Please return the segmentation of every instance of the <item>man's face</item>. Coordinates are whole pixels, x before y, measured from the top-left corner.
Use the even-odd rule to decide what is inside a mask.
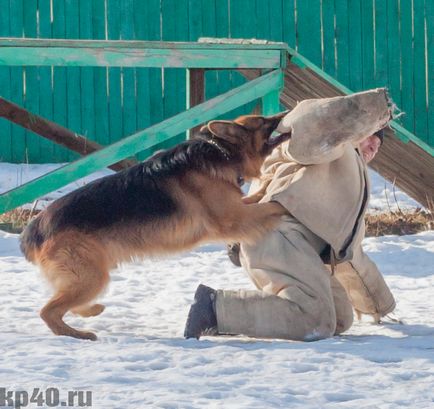
[[[368,163],[373,160],[379,149],[381,145],[381,141],[376,135],[372,135],[364,139],[360,144],[360,151],[366,163]]]

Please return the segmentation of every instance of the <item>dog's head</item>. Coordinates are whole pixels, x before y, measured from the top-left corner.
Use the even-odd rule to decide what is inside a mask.
[[[202,128],[202,132],[206,130],[211,133],[216,140],[223,142],[223,146],[229,146],[241,156],[243,177],[247,179],[259,176],[261,167],[265,159],[271,152],[274,148],[290,138],[290,132],[275,135],[273,134],[280,122],[287,112],[283,112],[276,115],[267,117],[255,115],[249,115],[241,116],[233,121],[212,121]]]

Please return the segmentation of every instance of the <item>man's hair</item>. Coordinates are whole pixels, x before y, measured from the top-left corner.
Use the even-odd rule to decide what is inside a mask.
[[[380,147],[383,143],[384,137],[384,129],[385,128],[381,129],[374,133],[374,135],[375,135],[379,138],[381,142]]]

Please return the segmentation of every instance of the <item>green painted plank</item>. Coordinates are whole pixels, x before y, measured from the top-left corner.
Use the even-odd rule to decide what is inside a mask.
[[[417,137],[417,136],[410,132],[395,121],[391,121],[390,126],[395,131],[395,135],[405,143],[411,141],[433,157],[434,157],[434,147],[430,146],[424,141]]]
[[[96,123],[95,119],[96,115],[95,104],[95,96],[94,91],[95,87],[94,68],[90,67],[82,67],[80,71],[81,105],[80,103],[81,113],[81,135],[82,135],[95,141],[96,135]],[[79,2],[79,34],[81,39],[93,39],[93,29],[92,25],[93,21],[93,13],[92,2],[84,1]]]
[[[287,43],[289,46],[295,50],[297,49],[296,24],[295,0],[282,0],[283,18],[283,41]]]
[[[311,0],[305,1],[297,2],[297,26],[298,46],[297,50],[316,65],[320,66],[322,63],[321,38],[321,5],[320,0]]]
[[[402,123],[410,132],[414,132],[414,89],[413,85],[414,67],[413,30],[413,13],[411,1],[404,1],[400,3],[401,11],[401,47],[404,64],[403,63],[402,72],[401,88],[402,98],[401,109],[405,114]]]
[[[26,133],[24,129],[16,125],[12,125],[11,129],[12,147],[12,162],[17,163],[22,163],[26,161]],[[24,106],[24,69],[20,67],[15,67],[10,69],[10,82],[11,100],[20,106]],[[23,18],[24,14],[23,7],[23,1],[18,1],[10,0],[10,13],[9,15],[10,35],[16,37],[22,37],[24,23]]]
[[[398,107],[401,107],[401,91],[400,87],[401,65],[401,50],[399,38],[400,17],[398,4],[396,0],[387,0],[387,30],[388,52],[388,84],[389,92],[393,100]]]
[[[67,97],[66,99],[68,128],[78,133],[81,133],[82,124],[81,123],[81,90],[80,86],[81,78],[81,69],[77,67],[72,67],[68,66],[66,69]],[[79,38],[79,9],[75,0],[65,0],[65,37],[68,39],[75,39]],[[68,158],[70,161],[77,156],[70,151]]]
[[[217,9],[220,5],[217,0],[201,0],[202,5],[201,8],[202,11],[201,16],[202,21],[201,34],[199,34],[203,37],[217,37],[217,24],[221,23],[227,26],[227,21],[217,21]],[[190,42],[192,39],[192,34],[190,28]],[[227,20],[227,17],[224,19]]]
[[[57,67],[53,67],[53,121],[65,127],[68,127],[67,112],[67,105],[66,100],[67,96],[66,69],[62,66]],[[66,25],[65,18],[65,0],[57,0],[53,2],[53,24],[52,22],[53,37],[58,38],[64,38]],[[53,150],[55,158],[60,162],[67,162],[69,159],[70,152],[61,146],[55,145]]]
[[[145,50],[149,49],[156,50],[164,50],[162,49],[177,51],[194,50],[198,51],[219,50],[249,50],[253,51],[278,50],[286,50],[286,44],[277,42],[268,44],[258,43],[245,43],[241,44],[237,42],[210,43],[204,42],[172,41],[126,41],[118,40],[114,41],[108,40],[74,40],[44,39],[26,39],[14,37],[10,38],[0,38],[0,47],[8,46],[9,47],[34,47],[45,48],[49,46],[63,48],[81,48],[104,49],[108,48],[120,51],[125,48]],[[153,4],[157,0],[152,0],[149,4]],[[160,26],[158,21],[158,27]]]
[[[232,110],[241,104],[260,98],[274,90],[280,89],[283,85],[281,70],[276,70],[249,83],[188,110],[149,128],[139,132],[98,151],[23,185],[18,188],[0,195],[0,213],[10,210],[63,186],[68,183],[90,174],[119,160],[132,155],[144,149],[148,149],[155,145],[175,136],[187,129],[214,118],[219,115]]]
[[[424,18],[425,4],[425,0],[413,0],[414,20],[414,101],[414,113],[415,135],[424,141],[428,140],[427,130],[426,81],[425,52],[425,23]]]
[[[11,123],[1,117],[0,122],[0,162],[8,162],[12,160],[12,152]],[[10,36],[9,26],[10,10],[9,0],[0,0],[0,10],[3,10],[0,14],[0,37],[6,37]],[[11,99],[10,72],[12,70],[8,67],[0,67],[0,95],[10,100]]]
[[[110,142],[114,142],[122,138],[123,122],[122,112],[121,81],[121,72],[120,68],[109,68],[109,128]],[[107,0],[107,10],[108,40],[120,40],[120,0]]]
[[[283,75],[283,71],[281,72],[282,76],[280,80],[282,84],[282,88],[274,90],[264,96],[261,100],[261,109],[262,115],[266,116],[275,114],[280,111],[280,93],[283,87],[284,79]]]
[[[162,78],[163,69],[148,69],[149,75],[149,92],[148,96],[150,120],[149,124],[154,124],[160,122],[164,119],[163,92],[163,76]],[[160,24],[161,12],[161,5],[159,0],[154,0],[147,3],[147,15],[152,17],[147,20],[146,28],[147,34],[147,40],[157,41],[161,41],[162,37]],[[139,155],[139,159],[143,159],[153,152],[154,148],[150,150],[146,151]],[[154,149],[158,149],[158,146]]]
[[[202,0],[188,0],[183,2],[187,5],[187,10],[188,19],[186,20],[187,26],[182,28],[182,33],[184,36],[186,32],[188,36],[188,41],[197,41],[201,37],[203,37],[203,26],[202,17],[204,10],[202,7]],[[167,10],[165,10],[165,14],[164,16],[166,22],[167,20]],[[163,40],[164,38],[164,32],[163,34]],[[182,2],[176,2],[179,3],[184,3]],[[176,15],[174,16],[176,20]]]
[[[388,68],[387,63],[388,54],[387,45],[387,3],[383,0],[375,0],[375,23],[374,27],[375,33],[375,83],[377,87],[382,87],[387,86],[387,72]]]
[[[374,0],[368,0],[363,3],[361,11],[362,27],[362,60],[363,68],[362,83],[363,89],[370,89],[375,87],[374,74],[374,34],[373,11],[373,4]]]
[[[43,117],[52,120],[53,118],[53,100],[52,77],[52,71],[51,67],[39,67],[39,85],[38,89],[39,105],[39,114]],[[38,35],[44,38],[52,38],[50,0],[39,0],[38,3],[39,22]],[[38,162],[45,163],[49,163],[54,161],[53,152],[54,148],[54,144],[44,138],[38,137],[39,143],[39,151]]]
[[[110,142],[109,128],[108,97],[107,78],[109,69],[97,67],[94,70],[94,86],[95,118],[95,131],[94,140],[103,145],[108,145]],[[105,0],[93,0],[92,4],[93,8],[92,13],[92,30],[93,38],[98,39],[105,39],[106,33],[105,4]]]
[[[172,41],[176,39],[184,41],[189,40],[189,22],[195,24],[197,28],[201,29],[201,23],[200,18],[200,14],[195,14],[195,10],[189,10],[189,1],[177,1],[175,2],[163,1],[162,6],[162,40],[168,41]],[[170,68],[164,68],[164,91],[163,96],[164,118],[170,117],[185,109],[186,93],[186,75],[184,71]],[[186,138],[185,134],[177,136],[178,141]],[[189,12],[193,14],[192,20],[189,20]],[[195,4],[197,8],[200,4]],[[164,148],[164,145],[159,148]]]
[[[247,39],[255,37],[257,32],[256,23],[257,16],[256,3],[251,0],[231,0],[229,3],[230,16],[229,25],[230,32],[229,34],[231,38],[245,38]],[[245,83],[246,79],[237,72],[230,72],[230,87],[233,88]],[[240,107],[229,114],[233,116],[237,116],[248,113],[253,109],[253,105],[250,106]]]
[[[428,138],[427,143],[432,147],[434,147],[434,75],[431,73],[434,73],[434,2],[428,1],[426,3],[427,40],[427,67],[429,75],[428,76]]]
[[[222,8],[220,2],[216,0],[202,0],[202,35],[206,37],[212,37],[214,38],[219,36],[218,32],[218,28],[221,30],[220,33],[224,34],[228,27],[227,2],[225,2]],[[220,87],[219,80],[219,75],[220,73],[228,78],[228,75],[221,71],[211,70],[205,71],[205,99],[213,97],[224,92]],[[190,31],[190,40],[192,35]],[[218,11],[220,13],[220,17],[218,15]],[[223,10],[225,6],[226,10]],[[223,13],[226,11],[226,15]],[[220,18],[220,21],[216,20]]]
[[[335,29],[334,25],[335,17],[334,7],[335,1],[333,0],[322,0],[321,7],[322,22],[323,40],[322,38],[323,44],[322,69],[330,75],[335,77],[337,72],[336,58],[335,35]]]
[[[136,68],[136,78],[137,96],[136,103],[137,129],[143,129],[149,127],[151,123],[150,114],[150,70],[145,68]],[[134,18],[135,36],[136,40],[144,40],[148,39],[147,26],[146,22],[150,20],[149,12],[151,7],[151,2],[144,2],[140,0],[135,0],[134,8],[135,12]]]
[[[273,41],[283,41],[283,0],[268,0],[269,16],[269,20],[267,23],[269,27],[269,37],[266,39]]]
[[[349,67],[350,65],[349,74],[350,72],[349,84],[350,88],[355,91],[361,91],[363,88],[363,69],[362,46],[362,27],[361,10],[364,0],[348,0],[348,13],[349,35]]]
[[[114,50],[109,48],[101,50],[97,48],[49,47],[19,47],[10,46],[1,48],[0,65],[53,66],[66,66],[70,67],[89,66],[135,67],[158,68],[162,67],[183,68],[225,68],[229,69],[244,68],[280,68],[280,51],[272,49],[259,50],[241,49],[208,49],[204,50],[190,49],[175,50],[165,49],[152,49],[126,48]]]
[[[251,8],[255,7],[256,13],[256,21],[255,25],[256,27],[256,34],[253,36],[258,39],[270,40],[270,6],[269,1],[265,2],[261,0],[256,0],[255,2],[251,0]]]
[[[349,71],[350,67],[349,54],[349,36],[348,13],[348,5],[347,1],[335,1],[336,25],[336,44],[337,66],[337,70],[336,77],[338,81],[348,87],[350,86],[350,78]]]
[[[38,114],[39,112],[39,67],[24,67],[25,77],[25,102],[24,107],[31,112]],[[37,25],[37,0],[27,0],[24,9],[24,35],[27,37],[37,37],[38,28]],[[39,157],[40,150],[39,146],[40,138],[32,132],[26,131],[26,161],[33,163],[41,161]]]
[[[230,0],[230,38],[254,38],[256,34],[257,29],[255,24],[257,17],[256,2],[249,0]]]
[[[122,68],[122,103],[123,125],[122,134],[123,136],[132,134],[133,132],[137,131],[136,104],[136,68]],[[135,40],[134,23],[134,0],[123,0],[121,3],[120,36],[122,40]]]
[[[215,10],[216,28],[216,37],[227,38],[230,36],[230,9],[228,0],[223,2],[216,0]],[[224,70],[215,71],[216,87],[214,88],[206,86],[205,93],[205,98],[208,99],[228,91],[230,89],[231,79],[230,71]],[[211,83],[213,74],[211,74],[212,70],[205,72],[205,84]]]

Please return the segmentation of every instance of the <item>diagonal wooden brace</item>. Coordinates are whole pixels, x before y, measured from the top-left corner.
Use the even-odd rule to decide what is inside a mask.
[[[31,113],[25,109],[5,99],[0,97],[0,116],[53,142],[69,149],[82,155],[86,155],[104,148],[101,145],[73,132],[70,130],[40,116]],[[109,166],[113,170],[118,171],[129,167],[138,162],[127,159]]]

